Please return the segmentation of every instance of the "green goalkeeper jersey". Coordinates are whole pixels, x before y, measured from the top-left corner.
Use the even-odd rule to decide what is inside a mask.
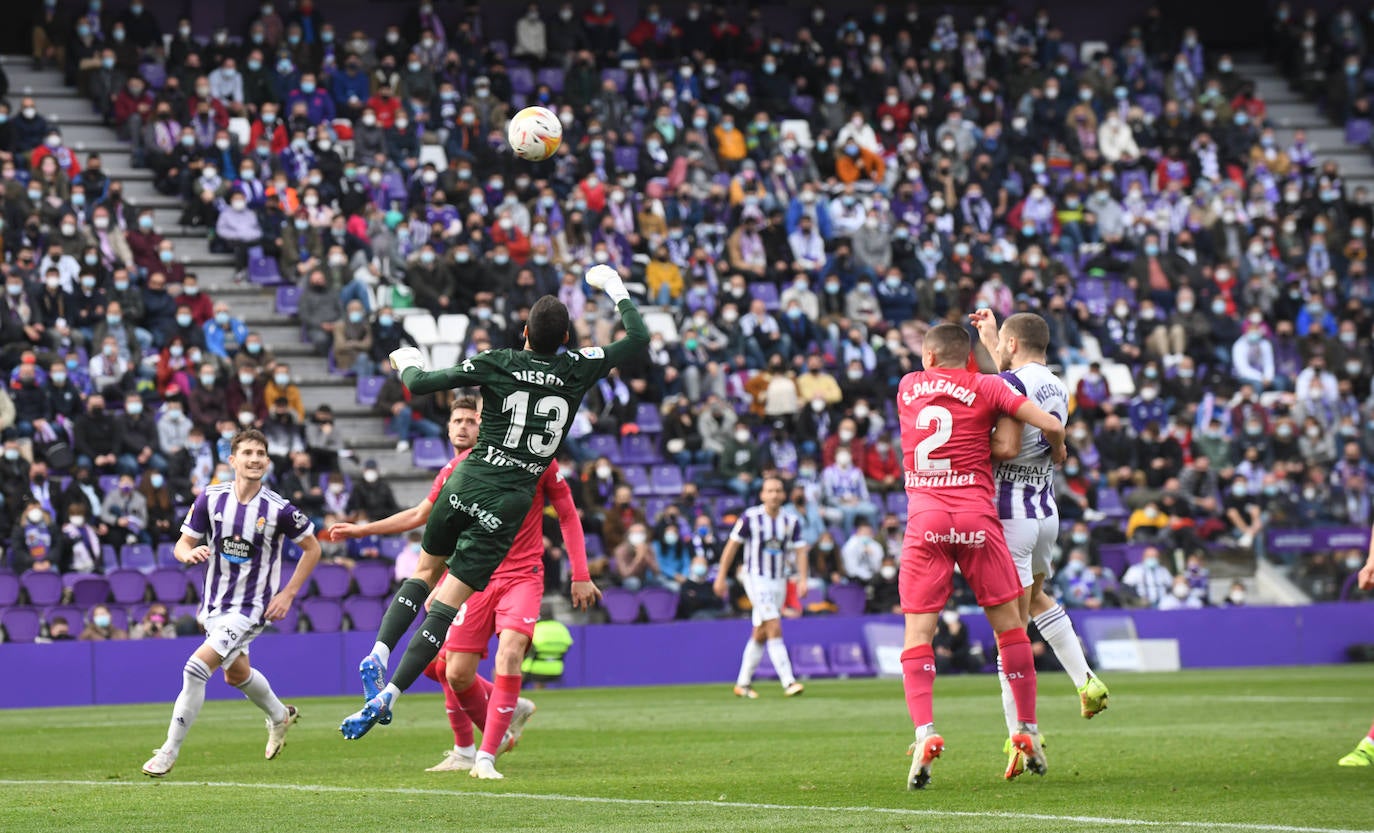
[[[532,489],[555,457],[587,391],[615,367],[648,348],[648,330],[637,308],[627,299],[618,305],[626,335],[605,348],[594,347],[548,356],[525,350],[488,350],[468,358],[453,368],[424,371],[414,367],[405,369],[401,380],[413,394],[422,395],[445,389],[480,387],[482,399],[481,426],[475,446],[464,464],[466,476],[519,489]]]

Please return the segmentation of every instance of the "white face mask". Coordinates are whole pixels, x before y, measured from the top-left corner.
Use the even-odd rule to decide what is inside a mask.
[[[646,543],[647,537],[644,532],[634,532],[629,534],[627,539],[629,544],[633,546],[641,546]]]

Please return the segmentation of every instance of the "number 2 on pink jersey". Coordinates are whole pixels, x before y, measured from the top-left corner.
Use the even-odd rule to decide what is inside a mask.
[[[921,409],[916,416],[915,424],[917,428],[922,429],[933,427],[933,432],[914,447],[914,472],[926,472],[949,471],[951,461],[947,458],[931,459],[930,454],[938,450],[951,438],[953,429],[953,416],[947,408],[936,405],[930,405]]]

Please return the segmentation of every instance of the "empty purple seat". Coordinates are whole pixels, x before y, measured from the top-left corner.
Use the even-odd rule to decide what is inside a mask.
[[[754,299],[761,300],[765,303],[765,307],[770,313],[778,310],[780,303],[779,294],[776,285],[768,281],[760,281],[750,285],[750,291]]]
[[[29,598],[29,603],[36,607],[43,607],[57,604],[61,599],[64,590],[61,576],[55,572],[38,572],[30,570],[21,576],[20,580]]]
[[[638,601],[642,606],[649,622],[664,622],[671,621],[676,617],[680,598],[678,593],[670,589],[658,587],[648,587],[641,590],[638,595]]]
[[[13,607],[0,612],[0,628],[3,628],[7,641],[17,643],[32,643],[40,633],[41,622],[38,612],[32,608],[24,607]],[[73,625],[73,630],[79,630],[79,621]]]
[[[321,563],[315,569],[311,577],[317,596],[330,599],[341,599],[347,595],[351,582],[351,578],[347,567],[341,564]]]
[[[13,606],[18,602],[21,587],[20,580],[11,573],[0,573],[0,608],[5,608]]]
[[[276,291],[275,308],[277,315],[287,317],[293,317],[297,315],[299,307],[300,293],[299,287],[290,284],[279,286]]]
[[[646,496],[654,493],[646,470],[643,466],[633,465],[628,465],[621,468],[625,483],[629,484],[636,496]]]
[[[343,610],[351,623],[353,630],[368,632],[375,631],[379,626],[387,604],[383,599],[358,596],[353,596],[343,600]]]
[[[593,434],[586,437],[583,441],[588,453],[596,457],[604,456],[614,463],[619,463],[623,460],[619,444],[614,436],[606,434]]]
[[[680,495],[684,484],[680,469],[674,464],[660,464],[652,467],[650,477],[653,494],[664,496],[673,496]]]
[[[206,575],[208,571],[208,564],[204,562],[184,568],[188,582],[198,598],[204,592]]]
[[[130,544],[123,547],[120,552],[120,563],[126,569],[134,569],[146,574],[157,568],[157,561],[152,546],[144,544]]]
[[[276,259],[265,255],[261,247],[253,247],[249,249],[247,269],[249,280],[254,284],[265,287],[278,285],[283,282]]]
[[[610,622],[616,624],[625,624],[633,622],[638,618],[640,610],[640,602],[638,596],[633,592],[616,587],[610,587],[603,590],[602,604],[605,608]]]
[[[595,557],[605,554],[605,547],[602,539],[600,535],[587,533],[584,536],[585,549],[589,557]]]
[[[420,438],[415,441],[412,456],[412,463],[416,468],[434,470],[441,469],[453,458],[447,441],[440,438]]]
[[[637,408],[635,421],[641,433],[650,434],[658,434],[664,431],[660,412],[656,406],[650,403],[641,403]]]
[[[385,381],[385,376],[367,376],[358,378],[356,384],[356,400],[358,404],[367,407],[371,407],[375,405],[378,399],[380,391]]]
[[[617,146],[614,150],[614,161],[617,168],[622,173],[634,173],[638,171],[639,163],[639,152],[637,147],[631,146]]]
[[[536,77],[537,83],[547,85],[554,94],[558,94],[562,92],[564,88],[565,78],[564,70],[560,67],[551,67],[539,70]]]
[[[629,434],[622,441],[622,455],[624,464],[637,465],[646,465],[658,463],[662,458],[657,446],[657,442],[651,437],[644,434]]]
[[[352,576],[357,585],[359,595],[371,598],[376,598],[385,596],[390,592],[393,568],[389,562],[377,560],[360,560],[355,564]],[[384,539],[383,549],[389,541],[402,539]]]
[[[888,494],[885,501],[886,512],[900,516],[906,515],[908,510],[908,500],[905,491],[895,491]]]
[[[312,597],[300,602],[301,614],[309,620],[312,631],[318,633],[333,633],[341,630],[343,613],[339,601],[331,598]]]
[[[270,628],[278,633],[288,634],[297,632],[299,623],[300,610],[302,604],[293,604],[289,609],[287,613],[282,619],[272,623]]]
[[[813,678],[833,676],[823,647],[818,644],[798,644],[790,647],[789,652],[794,674],[800,678]]]
[[[101,555],[103,572],[108,573],[120,568],[117,549],[111,545],[105,543],[101,548]]]
[[[714,473],[714,467],[710,464],[693,464],[686,467],[684,471],[684,479],[690,482],[697,483],[699,486]]]
[[[796,95],[791,98],[792,107],[800,114],[809,117],[814,109],[814,97],[805,95]]]
[[[132,569],[122,569],[111,572],[107,577],[114,604],[127,605],[135,604],[144,601],[148,580],[142,572]],[[184,597],[185,577],[178,571],[181,580]]]
[[[830,668],[834,674],[841,677],[864,676],[871,676],[874,672],[867,662],[863,648],[859,643],[848,642],[834,644],[830,645]]]
[[[1108,518],[1122,518],[1127,517],[1129,513],[1120,495],[1115,488],[1107,486],[1098,490],[1098,504],[1097,509]]]
[[[862,615],[866,604],[866,591],[863,585],[857,584],[838,584],[831,587],[829,591],[829,600],[835,604],[839,615]]]
[[[83,608],[103,603],[110,597],[111,586],[105,577],[94,575],[83,575],[71,584],[72,604]]]
[[[382,557],[395,562],[408,543],[404,538],[396,537],[383,538],[379,549]]]
[[[152,589],[154,597],[159,601],[168,604],[176,604],[185,601],[189,582],[187,573],[179,568],[160,568],[147,575],[147,580]]]
[[[184,566],[175,558],[175,554],[174,544],[167,542],[163,542],[156,547],[156,560],[158,567],[163,568],[163,567],[180,569]],[[177,513],[184,516],[184,512]]]
[[[647,498],[644,502],[644,510],[646,517],[652,523],[656,521],[662,513],[672,502],[671,498],[660,496]]]

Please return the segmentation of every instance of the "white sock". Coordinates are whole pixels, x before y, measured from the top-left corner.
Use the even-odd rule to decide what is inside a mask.
[[[394,707],[402,692],[394,683],[388,683],[386,687],[378,694],[380,696],[390,692],[392,696],[390,703],[390,707],[394,709]]]
[[[998,676],[1001,692],[1004,715],[1009,735],[1014,734],[1018,725],[1018,714],[1015,699],[1007,677],[1003,671],[1000,654],[997,661]]]
[[[391,649],[383,643],[379,641],[374,643],[372,653],[378,657],[383,668],[388,666]]]
[[[460,756],[471,757],[475,756],[476,752],[476,748],[475,745],[459,746],[455,744],[454,748],[454,752]]]
[[[288,713],[285,706],[274,693],[267,678],[256,669],[252,669],[250,676],[245,682],[237,686],[249,700],[259,707],[274,723],[280,723],[286,719]]]
[[[764,649],[763,645],[750,638],[747,642],[743,654],[740,670],[737,679],[737,685],[743,687],[750,685],[755,671],[762,658]]]
[[[178,753],[182,744],[204,703],[206,686],[209,678],[213,672],[205,662],[193,655],[186,663],[183,670],[183,687],[174,704],[172,720],[169,725],[166,741],[162,748],[173,754]]]
[[[482,751],[476,753],[475,762],[479,762],[484,759],[493,764],[494,766],[495,757],[493,754]]]
[[[1077,688],[1081,687],[1088,679],[1090,670],[1081,645],[1071,620],[1061,606],[1056,604],[1053,608],[1033,618],[1039,632],[1052,649]]]
[[[781,684],[785,687],[789,686],[796,681],[792,669],[789,656],[783,638],[767,639],[766,645],[767,651],[774,668],[778,674]]]

